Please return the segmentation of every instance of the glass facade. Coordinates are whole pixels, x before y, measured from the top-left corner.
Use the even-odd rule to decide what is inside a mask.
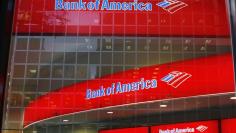
[[[231,58],[231,38],[229,33],[223,33],[222,27],[229,31],[228,20],[224,20],[225,24],[221,24],[222,13],[217,17],[211,12],[203,11],[187,13],[192,17],[192,23],[185,23],[183,19],[171,21],[172,17],[168,15],[159,13],[153,13],[157,20],[148,18],[150,13],[143,13],[139,17],[135,11],[135,21],[131,11],[123,12],[102,12],[98,18],[92,13],[86,15],[92,18],[77,23],[75,20],[63,23],[55,22],[61,20],[60,16],[65,17],[69,20],[73,20],[74,13],[63,15],[64,12],[60,12],[55,16],[56,11],[46,11],[47,6],[51,6],[44,3],[43,13],[48,25],[37,19],[41,15],[37,14],[42,9],[37,9],[36,5],[40,0],[34,0],[31,4],[18,0],[15,5],[16,9],[14,16],[14,28],[12,36],[10,56],[8,70],[9,75],[8,80],[4,112],[3,128],[2,133],[97,133],[103,129],[107,129],[154,125],[162,122],[171,123],[176,122],[177,116],[172,119],[165,120],[166,113],[182,112],[185,117],[184,122],[190,121],[188,117],[193,117],[197,119],[202,119],[199,113],[189,116],[187,112],[192,111],[192,112],[213,107],[220,107],[224,105],[231,105],[235,102],[227,101],[227,97],[231,96],[234,89],[231,85],[233,81],[233,63],[231,62],[228,70],[224,70],[224,58],[220,56],[229,54],[226,59]],[[149,67],[156,66],[164,66],[163,69],[167,69],[173,65],[176,69],[182,66],[183,70],[192,69],[197,73],[201,73],[199,77],[193,81],[196,84],[204,84],[203,88],[199,88],[199,92],[193,88],[191,84],[187,86],[194,93],[190,95],[184,91],[181,91],[177,94],[173,91],[165,96],[165,92],[158,94],[150,94],[151,100],[144,100],[140,97],[150,97],[144,96],[138,92],[131,93],[126,95],[121,103],[116,102],[115,96],[107,97],[102,101],[80,102],[84,97],[77,97],[70,93],[75,105],[71,106],[66,106],[67,96],[60,92],[72,89],[67,87],[75,87],[76,91],[73,93],[83,93],[79,91],[83,83],[92,84],[96,84],[95,80],[114,80],[113,76],[117,74],[125,74],[135,70],[145,68],[145,74],[154,73]],[[41,117],[39,112],[30,114],[25,113],[26,108],[33,108],[35,103],[38,110],[42,110],[40,99],[49,98],[45,104],[54,104],[53,101],[64,101],[54,105],[60,107],[54,110],[54,114]],[[199,60],[204,59],[200,64],[206,64],[211,62],[213,57],[217,57],[217,62],[211,63],[206,71],[198,72],[199,65]],[[218,0],[213,2],[216,12],[220,9],[226,9],[223,0]],[[101,23],[101,31],[111,30],[106,34],[97,34],[96,30],[92,30],[97,23]],[[215,83],[215,85],[226,87],[222,90],[214,91],[213,81],[224,81],[223,78],[226,78],[227,83]],[[72,107],[77,108],[77,104],[87,104],[85,109],[81,109],[81,111],[74,111]],[[163,118],[157,122],[151,123],[152,115],[156,115]],[[60,98],[52,100],[50,95],[55,92],[59,92]],[[212,116],[210,110],[208,116],[205,116],[205,120],[220,118]],[[38,118],[27,123],[26,119],[32,115]],[[167,27],[169,33],[166,35],[158,32]],[[221,75],[221,71],[226,71],[232,74],[225,77]],[[151,28],[159,28],[156,34],[152,34]],[[144,34],[141,30],[149,25],[150,27]],[[77,27],[77,33],[67,33]],[[210,30],[208,34],[203,34],[210,29],[215,30],[213,35]],[[105,83],[99,81],[99,85],[94,87],[104,86]],[[119,34],[119,27],[124,30],[123,34]],[[178,35],[174,35],[176,30],[183,32]],[[31,9],[23,9],[27,5],[31,5]],[[127,35],[126,29],[134,30]],[[88,28],[87,33],[83,34],[83,29]],[[197,3],[204,7],[204,2],[196,2]],[[227,11],[222,11],[224,16],[228,15]],[[125,21],[125,26],[119,23],[120,21]],[[182,26],[176,22],[182,22],[186,27]],[[216,73],[216,77],[212,77],[211,72]],[[168,109],[162,109],[162,106],[168,106]],[[207,90],[206,94],[201,92],[201,90]],[[158,98],[152,98],[153,95],[158,95]],[[71,110],[67,112],[62,111],[67,109]],[[32,22],[38,22],[42,24],[35,24]],[[145,121],[138,120],[143,117]],[[84,18],[85,13],[79,18]],[[149,23],[143,23],[141,22],[152,21]],[[119,19],[115,15],[120,14]],[[187,35],[188,29],[191,34]],[[180,16],[186,15],[183,12]],[[128,97],[133,95],[133,99]],[[92,22],[89,20],[98,20]],[[211,27],[213,22],[215,26]],[[165,87],[156,89],[165,89]],[[205,31],[201,33],[198,31]]]

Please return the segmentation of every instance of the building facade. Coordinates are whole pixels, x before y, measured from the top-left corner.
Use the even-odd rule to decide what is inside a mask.
[[[141,133],[232,133],[236,131],[235,125],[236,117],[234,55],[235,47],[235,1],[217,0],[139,0],[116,1],[100,0],[91,1],[83,0],[17,0],[13,1],[1,2],[7,7],[4,14],[5,21],[1,24],[3,28],[1,39],[5,46],[1,46],[3,65],[1,69],[2,115],[2,125],[1,132],[6,133],[124,133],[128,132]]]

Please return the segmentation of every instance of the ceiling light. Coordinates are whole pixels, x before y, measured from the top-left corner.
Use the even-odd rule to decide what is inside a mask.
[[[160,107],[162,108],[166,108],[168,106],[165,104],[161,104]]]
[[[29,100],[32,99],[28,96],[27,96],[24,98]]]
[[[30,73],[36,73],[38,71],[35,69],[30,69]]]
[[[113,114],[115,112],[109,111],[108,110],[107,114]]]
[[[236,96],[232,96],[234,97],[230,97],[231,100],[236,100]]]
[[[70,120],[64,119],[63,122],[68,122]]]

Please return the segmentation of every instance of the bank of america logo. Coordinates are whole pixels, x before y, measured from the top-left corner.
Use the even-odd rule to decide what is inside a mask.
[[[196,129],[201,132],[205,132],[208,128],[207,126],[201,125],[196,128]]]
[[[175,88],[179,87],[179,86],[192,76],[192,75],[185,72],[173,71],[171,72],[160,80],[164,82],[165,82],[169,85]]]
[[[175,0],[165,0],[163,1],[158,3],[157,6],[161,7],[162,8],[168,12],[172,14],[185,7],[189,5],[181,1]]]

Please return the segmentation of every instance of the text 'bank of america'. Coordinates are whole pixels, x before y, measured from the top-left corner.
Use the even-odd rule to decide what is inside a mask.
[[[79,10],[86,11],[98,11],[102,10],[109,11],[152,11],[154,6],[153,7],[153,3],[147,2],[139,2],[138,0],[130,1],[119,1],[99,0],[95,0],[91,1],[81,0],[68,1],[60,0],[55,0],[55,10],[62,11],[60,10],[73,11],[81,11]],[[183,8],[187,7],[189,5],[179,0],[164,0],[154,4],[166,11],[172,14],[178,11]]]
[[[133,2],[114,2],[116,1],[109,2],[109,0],[98,0],[86,2],[82,1],[84,0],[79,0],[71,2],[66,1],[62,0],[55,0],[55,10],[121,10],[126,11],[124,10],[142,11],[152,11],[152,3],[148,2],[138,2],[138,0],[134,0]]]

